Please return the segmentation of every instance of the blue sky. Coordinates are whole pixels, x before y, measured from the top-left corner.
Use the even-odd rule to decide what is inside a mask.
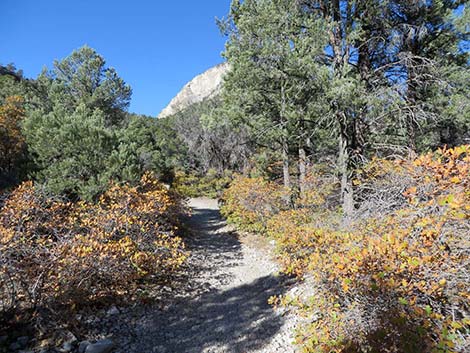
[[[220,34],[215,22],[215,18],[225,16],[229,11],[230,0],[174,1],[152,0],[1,0],[0,23],[0,64],[14,63],[28,77],[36,77],[44,66],[51,67],[53,60],[63,58],[82,45],[87,44],[97,50],[107,61],[107,65],[115,68],[123,79],[133,87],[133,95],[130,111],[155,116],[159,113],[190,78],[223,61],[220,55],[224,47],[225,38]]]

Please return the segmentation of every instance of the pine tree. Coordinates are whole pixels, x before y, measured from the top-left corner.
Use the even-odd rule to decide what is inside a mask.
[[[35,112],[25,122],[25,130],[29,148],[39,168],[36,178],[43,183],[50,192],[61,195],[66,195],[72,198],[81,198],[90,200],[106,189],[109,179],[107,167],[109,158],[117,144],[115,133],[105,126],[105,116],[99,109],[92,111],[82,103],[77,107],[73,113],[69,113],[67,108],[59,105],[55,106],[53,111],[47,114],[43,114],[39,111]]]
[[[284,186],[290,189],[292,185],[290,173],[291,157],[291,150],[294,146],[298,148],[299,164],[301,179],[305,176],[305,144],[309,137],[307,126],[316,122],[319,117],[313,107],[321,95],[326,84],[327,70],[311,58],[321,55],[325,42],[323,38],[311,34],[321,30],[321,24],[314,20],[312,21],[296,2],[284,0],[274,1],[253,1],[233,2],[230,17],[221,27],[229,36],[224,55],[232,67],[225,80],[224,101],[227,112],[234,119],[241,121],[250,127],[256,142],[262,145],[270,145],[282,152]]]
[[[39,78],[39,82],[44,83],[52,109],[54,105],[61,104],[70,114],[82,103],[91,110],[99,109],[104,113],[106,126],[116,126],[123,123],[126,117],[125,111],[129,106],[132,90],[116,72],[113,68],[107,67],[104,58],[93,49],[87,46],[83,46],[61,61],[55,61],[52,70],[43,72]]]
[[[440,131],[441,144],[445,130],[447,135],[464,136],[468,120],[465,80],[456,76],[466,77],[468,70],[468,52],[463,49],[468,37],[467,11],[454,12],[467,1],[448,1],[425,3],[405,1],[374,1],[324,0],[312,1],[253,0],[232,2],[231,15],[223,28],[229,36],[225,55],[233,68],[226,78],[225,101],[229,114],[249,125],[265,139],[258,140],[281,148],[283,152],[285,186],[290,186],[289,155],[293,146],[298,146],[300,186],[304,175],[305,145],[310,146],[314,132],[322,127],[337,137],[337,168],[341,185],[341,197],[345,219],[351,218],[355,208],[355,201],[353,181],[356,169],[377,149],[389,148],[386,142],[392,141],[416,151],[419,139],[421,148],[430,145],[428,135],[418,139],[417,130],[428,127],[433,133]],[[456,117],[456,109],[462,109],[464,116]],[[304,144],[302,139],[305,135],[308,142]]]
[[[38,91],[43,93],[43,104],[29,113],[24,125],[24,131],[28,146],[37,168],[36,179],[44,184],[51,193],[64,194],[74,198],[92,199],[106,189],[111,177],[117,176],[111,167],[111,155],[119,153],[118,149],[132,150],[138,147],[132,145],[120,146],[118,132],[126,126],[127,118],[126,109],[130,101],[131,90],[117,74],[114,69],[106,68],[104,59],[92,49],[86,46],[76,51],[60,62],[56,61],[52,70],[41,74],[37,81]],[[126,166],[122,168],[122,179],[130,178],[135,180],[137,171],[129,171],[133,166]]]

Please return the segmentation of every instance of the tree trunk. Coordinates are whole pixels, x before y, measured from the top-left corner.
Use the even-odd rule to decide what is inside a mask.
[[[351,219],[354,211],[354,198],[352,181],[350,169],[350,154],[349,156],[347,137],[344,132],[343,128],[340,134],[339,145],[339,151],[338,166],[340,171],[341,177],[341,193],[342,209],[343,209],[345,224]]]
[[[288,145],[286,140],[287,139],[283,140],[282,149],[283,170],[283,179],[285,188],[289,190],[291,189],[291,185],[289,169],[289,152]]]
[[[417,124],[415,120],[413,112],[409,112],[406,117],[407,121],[406,122],[407,127],[408,147],[409,147],[411,151],[410,156],[415,156],[417,151],[416,140],[417,134],[416,136]]]
[[[302,144],[301,144],[298,151],[299,155],[299,160],[298,164],[299,168],[299,187],[300,195],[301,199],[304,195],[305,191],[305,186],[307,167],[307,158],[305,149]]]
[[[290,176],[289,169],[289,149],[287,133],[287,120],[285,116],[286,104],[286,100],[284,86],[284,82],[281,83],[280,97],[280,101],[281,105],[280,108],[280,120],[284,127],[284,135],[282,138],[282,151],[283,169],[283,173],[284,185],[287,190],[289,190],[290,195],[291,186]]]
[[[415,115],[416,95],[416,75],[412,69],[408,69],[408,73],[407,92],[406,99],[408,107],[407,112],[405,117],[406,121],[405,121],[407,137],[408,147],[411,151],[410,155],[413,156],[415,155],[417,150],[416,143],[417,136],[416,131],[418,127],[417,122]]]
[[[306,141],[306,146],[309,157],[310,156],[313,154],[313,144],[312,140],[310,136],[307,136]],[[310,169],[311,165],[312,167],[312,162],[311,158],[307,158],[306,163],[307,169]]]
[[[414,65],[421,64],[420,60],[414,58],[414,60],[410,60],[410,62],[407,66],[407,82],[406,102],[408,106],[408,111],[406,115],[406,122],[405,122],[407,131],[408,145],[411,151],[411,156],[416,155],[417,149],[417,136],[418,122],[416,116],[416,107],[418,99],[417,98],[419,83],[419,75],[416,71],[417,69]],[[415,56],[417,52],[416,44],[410,43],[410,49],[411,55]],[[413,64],[413,61],[417,61],[417,63]]]

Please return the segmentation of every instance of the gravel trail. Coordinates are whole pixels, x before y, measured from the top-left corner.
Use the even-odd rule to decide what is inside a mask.
[[[117,344],[117,353],[151,352],[160,353],[287,353],[296,352],[291,344],[293,339],[292,333],[296,320],[283,312],[274,310],[267,302],[269,296],[282,294],[286,287],[276,274],[278,266],[270,259],[269,250],[252,243],[232,232],[221,219],[216,200],[199,198],[188,201],[193,213],[188,222],[192,234],[186,241],[191,254],[189,261],[191,275],[184,296],[175,290],[175,296],[171,304],[163,308],[156,308],[125,311],[113,316],[110,333]],[[122,325],[115,324],[125,321]]]

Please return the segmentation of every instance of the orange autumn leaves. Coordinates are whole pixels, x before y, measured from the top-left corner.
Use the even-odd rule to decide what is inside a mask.
[[[180,211],[179,200],[147,173],[137,187],[113,185],[95,204],[83,202],[71,203],[42,196],[40,191],[30,182],[23,183],[7,199],[0,213],[0,244],[2,281],[0,295],[12,294],[10,288],[15,288],[15,301],[10,304],[14,307],[26,307],[39,304],[49,306],[79,304],[112,295],[131,295],[143,281],[161,282],[167,280],[184,262],[187,256],[182,240],[175,235],[178,225],[176,220]]]
[[[223,193],[223,206],[220,211],[230,222],[235,224],[244,230],[257,232],[264,231],[267,223],[270,218],[281,210],[286,208],[288,196],[288,192],[273,182],[267,181],[262,178],[248,178],[241,176],[236,176],[232,182],[230,187]]]
[[[301,207],[278,213],[267,221],[266,233],[277,240],[279,258],[285,272],[302,278],[306,276],[313,278],[314,296],[306,304],[287,297],[272,299],[273,303],[297,306],[304,314],[315,318],[299,332],[298,341],[304,352],[467,352],[470,347],[470,146],[461,146],[451,149],[443,149],[419,157],[413,161],[385,161],[376,159],[358,173],[357,188],[367,183],[367,190],[401,190],[392,203],[383,198],[393,194],[384,192],[376,201],[392,206],[374,208],[364,217],[359,217],[346,230],[338,224],[334,209]]]

